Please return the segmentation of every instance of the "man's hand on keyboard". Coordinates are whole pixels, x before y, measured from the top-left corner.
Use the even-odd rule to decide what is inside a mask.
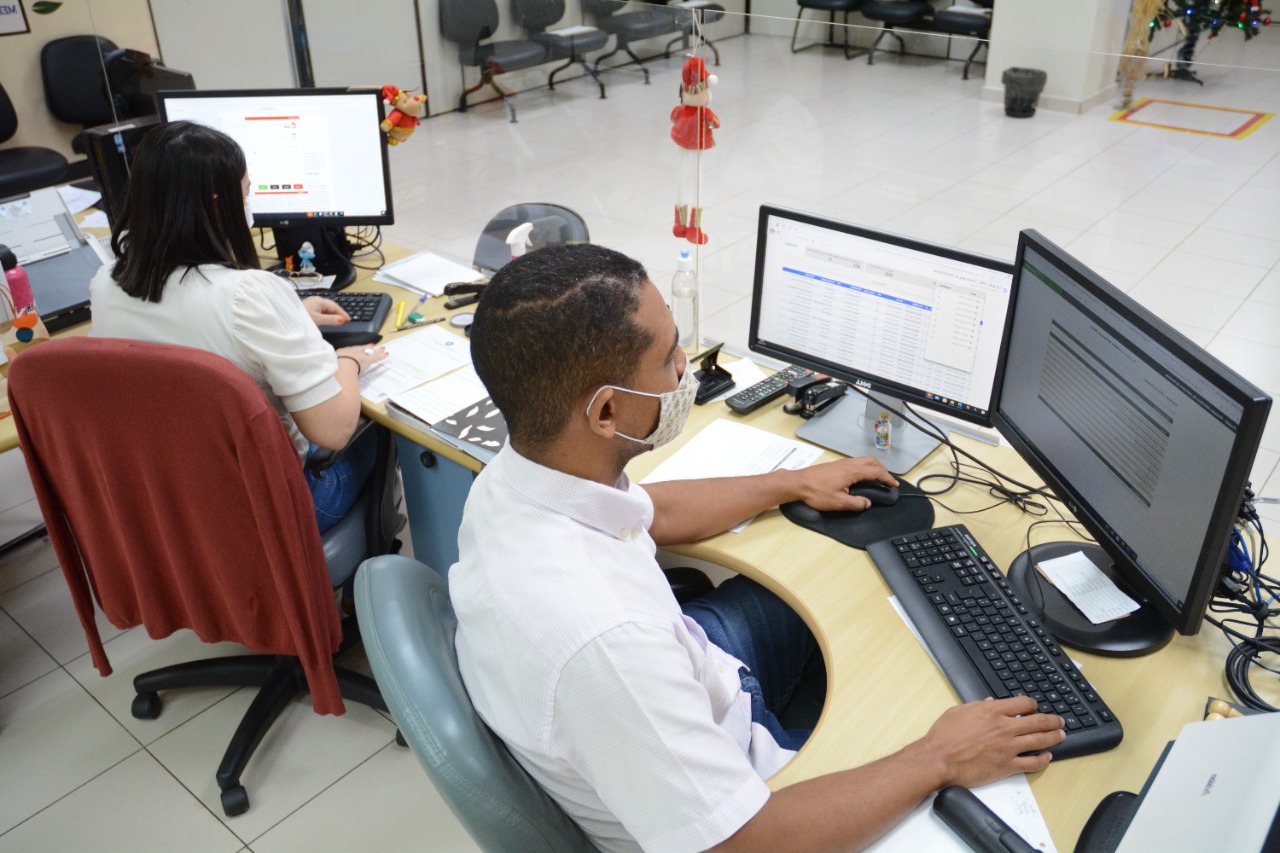
[[[317,296],[310,296],[303,299],[302,304],[316,325],[320,327],[339,325],[350,320],[348,313],[334,301],[325,297]]]
[[[795,486],[797,497],[812,508],[823,511],[860,511],[866,509],[871,505],[867,498],[850,496],[847,489],[854,483],[869,480],[875,480],[894,487],[898,486],[898,481],[888,472],[880,461],[872,457],[843,458],[832,462],[812,466],[793,472],[796,479]]]
[[[972,702],[948,709],[935,723],[920,743],[933,750],[944,763],[947,783],[970,787],[985,784],[1019,772],[1034,772],[1044,769],[1051,759],[1048,750],[1064,741],[1063,719],[1057,715],[1036,713],[1037,703],[1024,695],[1006,699]]]

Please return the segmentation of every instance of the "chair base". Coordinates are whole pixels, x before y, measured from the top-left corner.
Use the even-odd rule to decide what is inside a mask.
[[[471,94],[487,86],[493,89],[502,100],[509,114],[511,124],[517,122],[517,114],[513,99],[516,93],[504,90],[495,80],[493,71],[486,67],[481,69],[481,79],[476,85],[466,88],[465,71],[465,65],[462,70],[464,91],[460,94],[458,112],[465,113],[468,109],[467,97]]]
[[[868,57],[868,65],[872,65],[874,61],[874,55],[880,43],[886,35],[890,36],[898,41],[899,45],[899,53],[900,59],[904,59],[906,54],[905,47],[905,42],[900,35],[893,31],[892,26],[885,26],[867,53]]]
[[[624,52],[630,57],[634,64],[638,66],[642,72],[644,77],[644,82],[647,86],[650,82],[650,73],[648,68],[638,55],[633,51],[627,42],[618,41],[613,50],[599,57],[595,60],[594,67],[597,72],[600,71],[602,62],[620,52]]]
[[[832,47],[842,49],[847,60],[866,54],[867,50],[852,47],[849,41],[848,11],[844,12],[842,32],[843,32],[843,42],[836,42],[835,37],[835,10],[830,11],[830,19],[828,23],[828,36],[825,42],[813,42],[798,48],[796,46],[799,28],[803,19],[804,6],[798,12],[791,41],[791,52],[795,54],[816,47]]]
[[[548,87],[551,91],[555,91],[555,78],[558,73],[567,69],[576,64],[581,65],[585,72],[593,78],[600,90],[600,98],[604,100],[607,96],[605,84],[599,72],[594,68],[583,58],[574,56],[568,58],[564,64],[557,67],[550,72],[548,80]]]
[[[308,691],[300,660],[294,657],[275,655],[251,655],[218,658],[182,663],[147,672],[135,677],[133,684],[136,694],[131,711],[136,719],[156,719],[161,711],[160,691],[186,687],[225,686],[253,686],[261,688],[240,722],[226,750],[216,773],[224,811],[229,818],[243,813],[249,806],[248,795],[240,781],[243,771],[268,730],[293,699]],[[386,712],[387,707],[373,679],[338,666],[335,670],[342,698]],[[351,645],[344,641],[342,650]]]

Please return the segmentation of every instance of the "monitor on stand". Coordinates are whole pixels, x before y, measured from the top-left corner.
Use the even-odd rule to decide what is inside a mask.
[[[901,417],[905,402],[988,428],[1003,365],[1007,311],[1014,286],[1011,263],[885,232],[770,206],[761,206],[749,338],[750,350],[829,374],[871,395],[851,394],[799,427],[797,435],[850,456],[875,455],[895,474],[908,471],[939,444],[938,435],[909,426]],[[876,452],[874,423],[885,408],[891,415],[890,449]]]
[[[315,266],[322,275],[335,275],[334,290],[349,285],[356,275],[350,259],[358,247],[348,240],[345,229],[349,226],[385,225],[394,223],[387,143],[379,125],[384,117],[384,106],[379,89],[298,89],[288,90],[196,91],[160,92],[161,116],[167,121],[188,120],[219,129],[235,139],[245,151],[250,181],[249,203],[256,227],[269,226],[274,230],[277,254],[282,261],[295,257],[304,242],[312,244]]]
[[[1034,546],[1010,566],[1010,582],[1024,602],[1062,643],[1103,654],[1138,655],[1162,646],[1175,631],[1196,634],[1223,570],[1224,557],[1272,400],[1265,394],[1035,231],[1023,231],[1019,243],[1006,369],[993,417],[998,430],[1062,500],[1097,545],[1061,541]],[[1081,551],[1142,606],[1137,612],[1101,625],[1094,625],[1034,569],[1041,560]]]

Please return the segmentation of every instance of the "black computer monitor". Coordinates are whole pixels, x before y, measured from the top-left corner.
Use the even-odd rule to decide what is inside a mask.
[[[749,338],[750,350],[817,370],[853,384],[889,404],[893,425],[889,451],[875,451],[874,423],[883,407],[854,393],[802,425],[797,435],[849,455],[877,455],[893,473],[905,473],[938,444],[936,436],[906,426],[899,415],[904,401],[988,427],[1003,366],[1007,311],[1014,286],[1011,263],[843,222],[770,206],[761,206]]]
[[[341,288],[355,278],[350,258],[355,248],[344,235],[346,226],[393,224],[394,220],[387,143],[379,125],[384,117],[384,106],[379,89],[313,89],[160,92],[161,116],[167,121],[188,120],[219,129],[234,138],[245,151],[250,181],[250,205],[256,226],[271,226],[275,233],[277,253],[282,260],[295,256],[303,242],[311,242],[318,271],[338,276],[332,287]]]
[[[1016,591],[1062,642],[1082,649],[1113,654],[1139,654],[1159,647],[1174,631],[1196,634],[1223,569],[1224,556],[1271,403],[1268,396],[1035,231],[1021,233],[1016,262],[1017,281],[1005,372],[994,415],[996,427],[1060,498],[1099,545],[1085,549],[1087,556],[1144,607],[1129,616],[1095,627],[1033,569],[1038,561],[1082,549],[1080,542],[1059,542],[1036,546],[1016,560],[1009,573]]]

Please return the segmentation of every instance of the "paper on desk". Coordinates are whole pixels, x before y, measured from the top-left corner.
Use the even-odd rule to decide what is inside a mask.
[[[393,284],[433,296],[442,294],[444,285],[455,282],[475,282],[484,278],[483,274],[469,267],[451,261],[429,252],[421,252],[398,261],[383,266],[374,276],[374,280]]]
[[[1024,774],[1017,774],[1003,780],[973,789],[973,793],[1031,845],[1045,853],[1056,853],[1057,849],[1050,835],[1040,810]],[[868,849],[868,853],[888,853],[928,851],[932,853],[970,853],[971,848],[933,812],[931,796],[913,811],[893,830]]]
[[[722,401],[765,378],[765,374],[761,368],[749,359],[743,358],[735,362],[720,365],[732,375],[735,381],[735,385],[712,398],[710,402],[717,402]]]
[[[423,384],[392,396],[392,402],[420,420],[431,425],[488,396],[488,392],[472,366],[468,365],[440,378]]]
[[[1082,552],[1077,551],[1061,557],[1039,561],[1035,567],[1095,625],[1121,618],[1138,609],[1141,605],[1127,595]]]
[[[387,358],[368,369],[361,375],[359,384],[362,398],[374,403],[384,402],[387,398],[434,379],[471,361],[468,339],[433,326],[429,326],[393,340],[385,345],[388,352]]]
[[[105,229],[111,227],[106,213],[100,210],[96,210],[83,218],[80,223],[80,228],[100,228]]]
[[[96,204],[102,197],[100,192],[81,189],[70,185],[58,187],[58,191],[67,207],[68,211],[73,214],[79,213]]]
[[[781,468],[796,470],[812,464],[822,453],[821,448],[781,437],[760,429],[724,419],[716,419],[696,435],[683,447],[649,474],[642,482],[655,483],[676,480],[739,476],[767,473]],[[733,528],[733,533],[741,532],[752,519],[748,518]]]

